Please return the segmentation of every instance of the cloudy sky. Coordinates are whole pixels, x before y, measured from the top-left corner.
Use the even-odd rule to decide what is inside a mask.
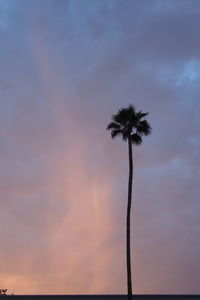
[[[152,135],[145,138],[142,145],[134,149],[134,183],[132,219],[132,254],[133,288],[135,293],[178,293],[191,294],[200,293],[199,277],[200,267],[200,190],[199,182],[200,126],[199,114],[200,100],[200,0],[0,0],[0,89],[1,93],[0,126],[0,280],[1,286],[16,294],[126,294],[125,234],[128,168],[127,144],[118,139],[112,141],[106,127],[119,108],[132,104],[138,109],[149,113],[148,119],[153,129]]]

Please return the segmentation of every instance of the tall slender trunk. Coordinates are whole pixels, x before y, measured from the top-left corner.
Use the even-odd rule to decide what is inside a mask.
[[[131,269],[131,252],[130,233],[130,218],[131,208],[132,190],[133,170],[133,164],[132,149],[132,145],[131,140],[132,139],[128,138],[129,159],[129,171],[128,190],[128,197],[127,212],[127,216],[126,241],[126,245],[127,265],[127,280],[128,296],[128,300],[132,300],[132,288]]]

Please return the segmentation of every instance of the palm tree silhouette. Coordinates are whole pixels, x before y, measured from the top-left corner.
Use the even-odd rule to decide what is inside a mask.
[[[112,122],[108,124],[107,129],[111,131],[111,137],[114,138],[118,136],[122,136],[122,138],[125,142],[128,141],[129,163],[129,169],[128,192],[127,216],[126,223],[126,249],[127,271],[127,280],[128,300],[132,300],[132,291],[131,268],[131,259],[130,236],[130,217],[131,207],[132,191],[133,169],[133,164],[132,145],[140,145],[142,142],[142,136],[151,134],[151,127],[147,120],[141,120],[149,113],[142,113],[142,111],[136,112],[134,106],[130,105],[126,108],[122,108],[116,114],[112,116]]]

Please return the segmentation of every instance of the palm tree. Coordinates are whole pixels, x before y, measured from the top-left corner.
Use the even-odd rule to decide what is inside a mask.
[[[132,145],[140,145],[142,142],[142,136],[147,135],[151,133],[151,127],[147,120],[141,120],[149,113],[142,113],[142,111],[136,112],[134,106],[130,105],[126,108],[122,108],[116,114],[112,116],[112,122],[108,124],[107,129],[111,131],[111,137],[114,138],[118,136],[122,136],[122,138],[125,142],[128,141],[129,163],[129,169],[128,192],[127,216],[126,223],[126,249],[127,271],[127,282],[128,296],[128,300],[132,300],[132,291],[131,268],[131,259],[130,236],[130,217],[131,209],[132,189],[133,167]]]

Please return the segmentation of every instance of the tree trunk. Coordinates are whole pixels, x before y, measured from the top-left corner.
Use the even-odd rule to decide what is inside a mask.
[[[127,218],[126,245],[127,265],[127,280],[128,296],[128,300],[132,300],[132,288],[131,269],[131,252],[130,233],[130,221],[131,205],[132,193],[132,189],[133,169],[133,165],[132,148],[132,144],[130,138],[128,138],[129,159],[129,171],[128,190],[128,195],[127,214]]]

